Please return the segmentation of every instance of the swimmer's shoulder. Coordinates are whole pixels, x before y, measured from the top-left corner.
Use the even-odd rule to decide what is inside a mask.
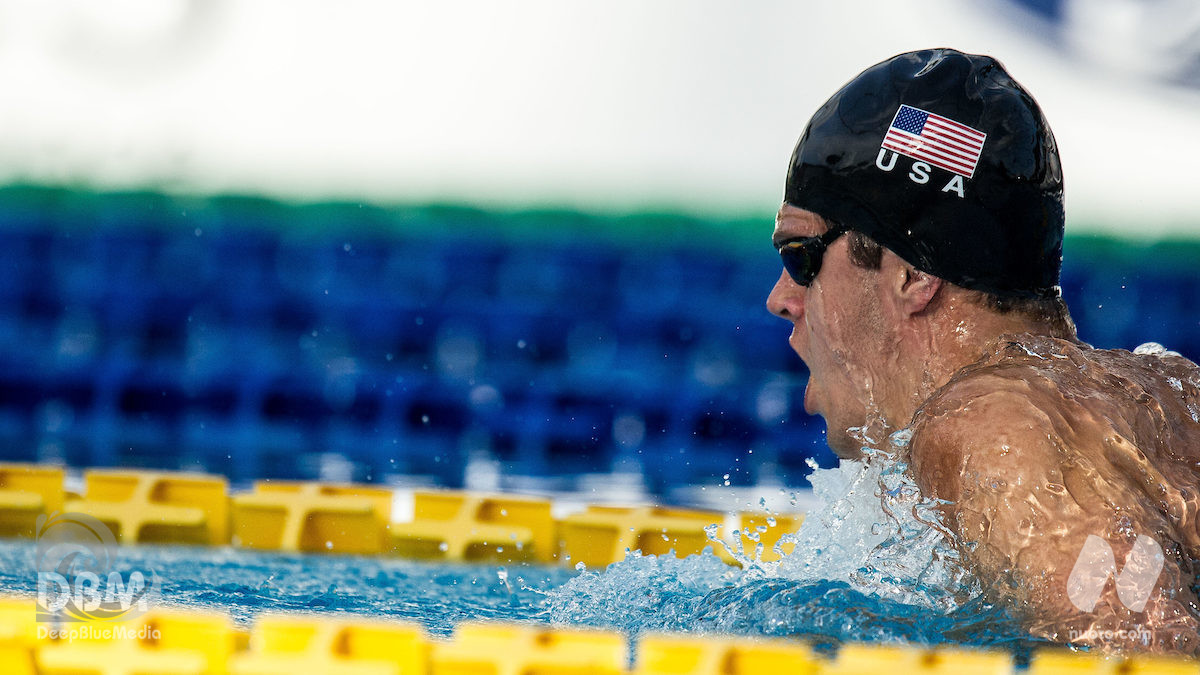
[[[934,392],[919,408],[913,421],[914,427],[954,413],[968,413],[1002,405],[1009,414],[1018,410],[1031,414],[1040,407],[1033,402],[1047,397],[1046,391],[1054,382],[1054,371],[1079,365],[1089,360],[1094,350],[1088,345],[1039,336],[1003,336],[980,360],[961,369],[945,384]]]
[[[1095,441],[1119,435],[1151,456],[1171,456],[1192,461],[1200,449],[1200,371],[1194,363],[1176,355],[1095,349],[1087,344],[1034,335],[1003,336],[979,361],[960,370],[920,406],[910,425],[912,463],[918,482],[933,481],[925,489],[969,475],[982,467],[994,472],[1002,466],[1020,476],[1056,471],[1083,447],[1105,447]]]
[[[917,481],[926,494],[951,501],[958,501],[960,487],[985,474],[1005,475],[1014,480],[1024,476],[1034,480],[1052,470],[1062,461],[1053,439],[1057,436],[1054,419],[1060,416],[1057,410],[1048,410],[1022,386],[1022,382],[994,374],[980,374],[939,392],[937,399],[928,402],[917,414],[912,425],[911,462]]]
[[[995,350],[976,363],[962,370],[924,402],[912,420],[911,460],[915,474],[924,491],[943,499],[957,501],[962,480],[983,471],[1033,476],[1053,469],[1062,460],[1055,444],[1059,423],[1067,416],[1066,403],[1055,392],[1054,380],[1046,373],[1063,365],[1049,361],[1064,359],[1070,361],[1086,359],[1088,346],[1054,340],[1031,341],[1001,340]]]

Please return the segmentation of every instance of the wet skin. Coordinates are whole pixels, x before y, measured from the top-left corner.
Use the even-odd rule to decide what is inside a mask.
[[[847,258],[848,238],[844,235],[834,241],[824,255],[821,272],[808,288],[798,285],[783,270],[768,299],[768,308],[775,314],[794,323],[789,343],[810,370],[804,402],[806,412],[823,416],[827,420],[829,445],[841,457],[856,457],[860,443],[847,433],[847,428],[882,423],[877,414],[868,419],[877,408],[875,401],[878,389],[887,379],[883,345],[890,337],[881,325],[879,302],[873,291],[872,272],[852,265]],[[826,223],[814,214],[785,206],[777,219],[774,240],[776,244],[792,239],[820,235],[828,229]],[[875,325],[879,330],[863,331],[863,325]]]
[[[1028,334],[1002,336],[987,356],[962,370],[922,406],[913,420],[912,471],[925,494],[954,502],[946,509],[947,523],[972,550],[968,556],[984,581],[997,580],[994,592],[1018,602],[1032,633],[1063,642],[1092,631],[1126,631],[1125,637],[1087,640],[1109,648],[1198,653],[1197,597],[1190,587],[1196,582],[1200,538],[1200,368],[1182,357],[1136,355],[1124,350],[1098,350],[1073,342]],[[1160,575],[1149,574],[1154,584],[1145,606],[1134,612],[1125,604],[1110,579],[1092,611],[1081,611],[1068,597],[1069,579],[1089,535],[1100,536],[1111,548],[1118,574],[1137,574],[1135,566],[1146,561],[1129,555],[1139,535],[1148,536],[1164,550],[1165,562]],[[1089,573],[1107,576],[1098,566]]]
[[[861,442],[846,430],[861,426],[875,443],[902,426],[912,429],[910,468],[926,496],[948,501],[943,512],[973,570],[995,598],[1015,602],[1035,635],[1109,648],[1197,653],[1199,646],[1194,560],[1200,557],[1200,368],[1185,359],[1099,350],[1037,324],[965,301],[964,291],[915,270],[886,249],[880,270],[863,270],[849,261],[847,237],[841,236],[827,250],[820,273],[807,289],[783,273],[768,297],[768,309],[794,324],[790,344],[810,369],[805,408],[827,419],[829,445],[842,457],[857,456]],[[1129,555],[1139,534],[1150,538],[1164,550],[1165,564],[1140,611],[1128,609],[1110,578],[1093,609],[1084,612],[1070,600],[1067,582],[1090,534],[1111,546],[1118,576],[1143,560]],[[827,224],[814,214],[784,205],[776,219],[775,242],[823,233]],[[1125,633],[1097,637],[1087,629]]]

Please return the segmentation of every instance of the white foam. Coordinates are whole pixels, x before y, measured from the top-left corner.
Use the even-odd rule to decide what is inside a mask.
[[[964,569],[950,532],[944,527],[937,502],[924,497],[906,471],[907,445],[912,433],[904,429],[892,435],[885,450],[864,445],[862,461],[843,460],[837,468],[815,470],[810,477],[814,496],[822,503],[819,509],[810,512],[797,533],[783,536],[776,548],[789,541],[795,544],[794,550],[777,563],[764,563],[752,554],[737,556],[752,577],[777,577],[800,581],[844,581],[862,593],[948,612],[979,593],[977,581]]]

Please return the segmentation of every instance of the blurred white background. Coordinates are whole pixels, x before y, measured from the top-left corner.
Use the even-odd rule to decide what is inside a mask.
[[[2,0],[0,18],[0,181],[102,188],[145,188],[194,193],[238,192],[299,199],[341,198],[382,202],[452,201],[487,206],[555,205],[605,211],[661,208],[697,213],[771,213],[778,203],[789,153],[809,116],[828,95],[863,68],[901,51],[938,45],[996,55],[1041,101],[1060,141],[1067,180],[1069,228],[1137,236],[1198,235],[1200,215],[1195,176],[1200,159],[1200,2],[1172,0],[871,1],[730,3],[713,0],[607,0],[603,2],[448,0],[433,3],[293,0]]]

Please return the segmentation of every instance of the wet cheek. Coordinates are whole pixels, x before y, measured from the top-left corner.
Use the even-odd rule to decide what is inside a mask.
[[[807,348],[810,359],[822,359],[822,355],[829,350],[829,333],[819,310],[815,311],[811,305],[802,321],[795,326],[794,331],[800,334],[799,339]]]
[[[819,342],[830,353],[833,360],[840,365],[844,365],[847,357],[848,340],[852,337],[847,330],[848,326],[847,322],[835,312],[826,312],[827,307],[814,307],[806,319],[810,333],[813,337],[813,342]]]
[[[807,305],[803,323],[808,333],[812,334],[825,331],[827,324],[826,315],[827,308],[821,300],[821,296],[810,295]]]

